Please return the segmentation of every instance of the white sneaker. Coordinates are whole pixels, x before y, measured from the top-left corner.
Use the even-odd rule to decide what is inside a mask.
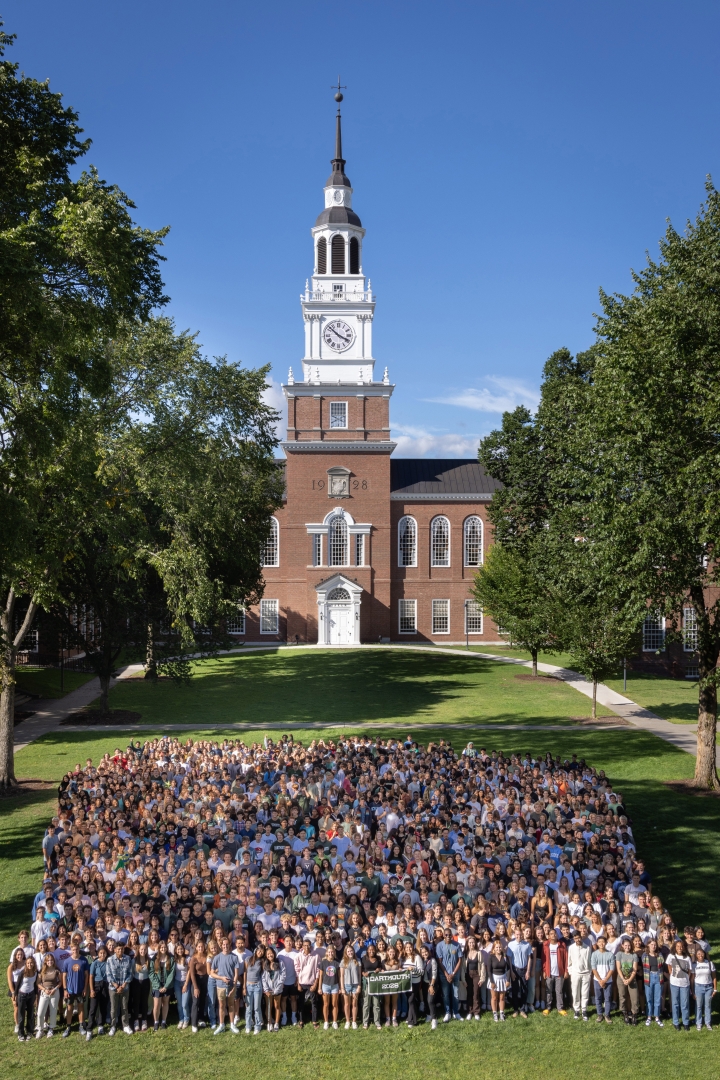
[[[279,1027],[278,1023],[274,1023],[273,1027],[273,1031],[275,1031],[275,1032],[279,1031]]]
[[[329,1030],[330,1025],[329,1022],[324,1022],[324,1030]]]
[[[345,1025],[345,1030],[349,1030],[351,1025],[350,1026],[350,1021],[346,1021],[344,1027]]]
[[[230,1025],[230,1031],[234,1034],[238,1034],[239,1030],[236,1023],[233,1021]]]
[[[116,1028],[114,1025],[110,1027],[109,1032],[108,1031],[109,1036],[114,1036],[116,1033]]]
[[[254,1029],[253,1034],[258,1036],[261,1032],[261,1027],[256,1026]]]
[[[99,1025],[97,1031],[97,1035],[100,1036],[104,1034],[104,1027],[101,1025]]]
[[[198,1032],[198,1028],[197,1026],[193,1026],[192,1029],[191,1028],[193,1034],[196,1034]]]
[[[446,1013],[443,1019],[443,1023],[447,1023],[450,1022],[451,1018],[451,1014],[450,1013]]]
[[[353,1021],[351,1025],[351,1026],[353,1030],[357,1030],[358,1026],[357,1022],[355,1021]]]
[[[134,1034],[133,1029],[129,1026],[124,1026],[123,1029],[124,1033],[128,1035],[132,1035]]]
[[[85,1031],[85,1038],[87,1042],[91,1041],[92,1037],[92,1034],[90,1030]],[[36,1037],[40,1037],[39,1035]]]
[[[225,1028],[225,1024],[218,1024],[216,1028],[214,1029],[213,1034],[216,1035],[220,1034],[220,1033],[224,1032]]]
[[[334,1021],[333,1020],[332,1027],[332,1028],[337,1030],[338,1028],[338,1023]]]
[[[463,1017],[459,1013],[455,1013],[453,1018],[457,1021],[462,1021]]]
[[[437,1020],[433,1018],[431,1021],[431,1030],[436,1030],[437,1026]]]

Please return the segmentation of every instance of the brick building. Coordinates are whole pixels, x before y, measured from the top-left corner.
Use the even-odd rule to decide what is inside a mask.
[[[345,172],[338,109],[335,158],[324,191],[325,206],[312,229],[314,268],[301,299],[306,340],[301,379],[290,372],[283,390],[287,402],[286,489],[283,506],[275,515],[263,559],[266,586],[263,601],[231,624],[233,631],[252,641],[282,640],[341,645],[386,640],[452,642],[496,642],[497,631],[469,595],[472,582],[489,539],[486,511],[495,485],[475,460],[393,459],[390,418],[391,385],[387,369],[376,379],[372,339],[375,299],[362,265],[363,226],[352,206],[352,188]]]

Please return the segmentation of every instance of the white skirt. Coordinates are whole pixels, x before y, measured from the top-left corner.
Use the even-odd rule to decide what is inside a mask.
[[[503,993],[507,992],[508,982],[507,976],[497,974],[493,976],[493,987],[498,993]]]

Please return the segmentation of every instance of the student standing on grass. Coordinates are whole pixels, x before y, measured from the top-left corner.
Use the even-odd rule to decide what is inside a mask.
[[[357,1029],[357,1018],[361,989],[361,969],[352,945],[348,944],[345,948],[340,969],[345,1018],[345,1029]]]
[[[10,964],[7,970],[7,980],[9,992],[13,1003],[13,1007],[15,1030],[16,1035],[19,1031],[18,1002],[18,988],[22,979],[24,976],[25,964],[27,957],[23,947],[19,947],[14,950]],[[30,955],[34,955],[31,950]]]
[[[175,963],[165,941],[161,941],[157,952],[150,965],[149,976],[149,982],[153,1000],[153,1011],[154,1031],[166,1028],[171,993],[175,980]]]
[[[125,952],[125,945],[119,939],[114,946],[113,955],[108,958],[106,970],[107,974],[110,1009],[110,1024],[109,1035],[114,1036],[121,1020],[124,1033],[130,1035],[134,1034],[130,1022],[128,1007],[130,987],[134,964],[134,958]]]
[[[316,986],[316,990],[322,994],[324,1025],[326,1031],[330,1026],[330,1016],[332,1012],[332,1028],[338,1029],[340,982],[339,977],[340,965],[336,958],[334,946],[330,945],[327,949],[324,957],[318,965],[318,976]]]
[[[257,1035],[262,1031],[262,979],[265,956],[265,947],[259,944],[245,966],[243,989],[246,1006],[246,1033]]]
[[[666,961],[669,973],[669,977],[673,1025],[679,1032],[681,1023],[684,1030],[689,1031],[690,978],[692,971],[692,962],[687,955],[687,949],[684,941],[676,941]]]
[[[266,950],[262,974],[262,987],[266,1003],[267,1031],[279,1031],[282,995],[285,983],[285,967],[278,959],[273,948],[269,947]]]
[[[656,938],[650,938],[641,957],[647,1016],[645,1026],[651,1026],[653,1019],[660,1027],[664,1026],[660,1018],[662,994],[664,978],[663,963],[663,958],[659,950]]]
[[[208,976],[208,960],[204,942],[200,939],[196,944],[193,954],[188,965],[188,974],[186,982],[192,986],[191,1009],[191,1029],[193,1034],[197,1033],[200,1027],[206,1027]]]
[[[47,1037],[52,1038],[56,1024],[62,988],[62,975],[58,968],[53,954],[49,953],[45,956],[38,978],[38,1001],[36,1038],[41,1038],[44,1033],[44,1029],[46,1022],[48,1028]]]
[[[568,950],[568,972],[570,976],[574,1019],[588,1020],[587,1011],[592,970],[591,966],[592,952],[591,946],[583,944],[582,934],[577,930],[573,935],[573,941]]]
[[[70,956],[65,962],[63,970],[63,986],[66,1002],[66,1027],[62,1037],[70,1036],[73,1012],[77,1008],[80,1035],[85,1035],[83,1023],[85,1001],[89,985],[89,965],[85,957],[81,955],[79,942],[73,942],[70,952]]]
[[[703,1019],[708,1030],[712,1030],[711,1019],[711,1004],[713,995],[717,992],[717,984],[716,969],[714,963],[710,961],[704,949],[699,946],[695,948],[695,956],[692,973],[693,988],[696,1004],[696,1027],[699,1032],[702,1027]]]
[[[556,929],[551,929],[543,946],[543,972],[546,988],[546,1006],[542,1014],[546,1016],[551,1013],[553,992],[555,996],[557,1009],[560,1015],[566,1015],[563,998],[564,992],[564,984],[567,973],[567,947],[564,941],[559,939]]]
[[[88,1042],[92,1037],[92,1031],[97,1017],[99,1035],[104,1034],[104,1026],[109,1016],[109,999],[107,975],[107,967],[108,953],[105,945],[101,943],[97,950],[97,955],[90,965],[89,978],[90,1004],[86,1038]]]
[[[18,982],[17,995],[17,1003],[18,1025],[19,1029],[18,1040],[22,1042],[30,1041],[35,1027],[34,1021],[35,1011],[37,973],[37,967],[34,957],[26,957],[21,977]]]
[[[616,956],[616,976],[618,993],[619,1007],[623,1014],[625,1023],[636,1025],[639,1008],[639,995],[637,978],[638,970],[638,961],[632,950],[632,941],[627,937],[623,939],[620,952]]]

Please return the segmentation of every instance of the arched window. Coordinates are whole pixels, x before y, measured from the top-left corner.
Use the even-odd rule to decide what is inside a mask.
[[[477,515],[466,518],[464,525],[464,566],[469,567],[479,567],[483,561],[483,527],[481,518]]]
[[[402,567],[412,567],[417,565],[417,528],[415,520],[411,517],[406,516],[401,519],[398,526],[398,565]]]
[[[431,565],[435,567],[450,567],[450,524],[447,518],[443,517],[437,517],[432,521],[431,528]]]
[[[333,589],[328,596],[328,601],[350,601],[351,598],[349,592],[344,588],[338,587]]]
[[[343,516],[339,515],[331,518],[328,539],[328,566],[348,566],[348,531],[347,524]]]
[[[270,522],[270,530],[262,550],[261,557],[261,565],[264,567],[275,567],[279,566],[279,527],[277,519],[273,517]]]
[[[327,274],[327,242],[325,237],[321,237],[318,241],[317,248],[317,274]]]
[[[360,247],[358,239],[355,237],[350,238],[350,274],[359,274],[360,270]]]
[[[331,246],[331,272],[333,275],[338,274],[345,274],[345,239],[341,234],[337,234],[332,237]]]

